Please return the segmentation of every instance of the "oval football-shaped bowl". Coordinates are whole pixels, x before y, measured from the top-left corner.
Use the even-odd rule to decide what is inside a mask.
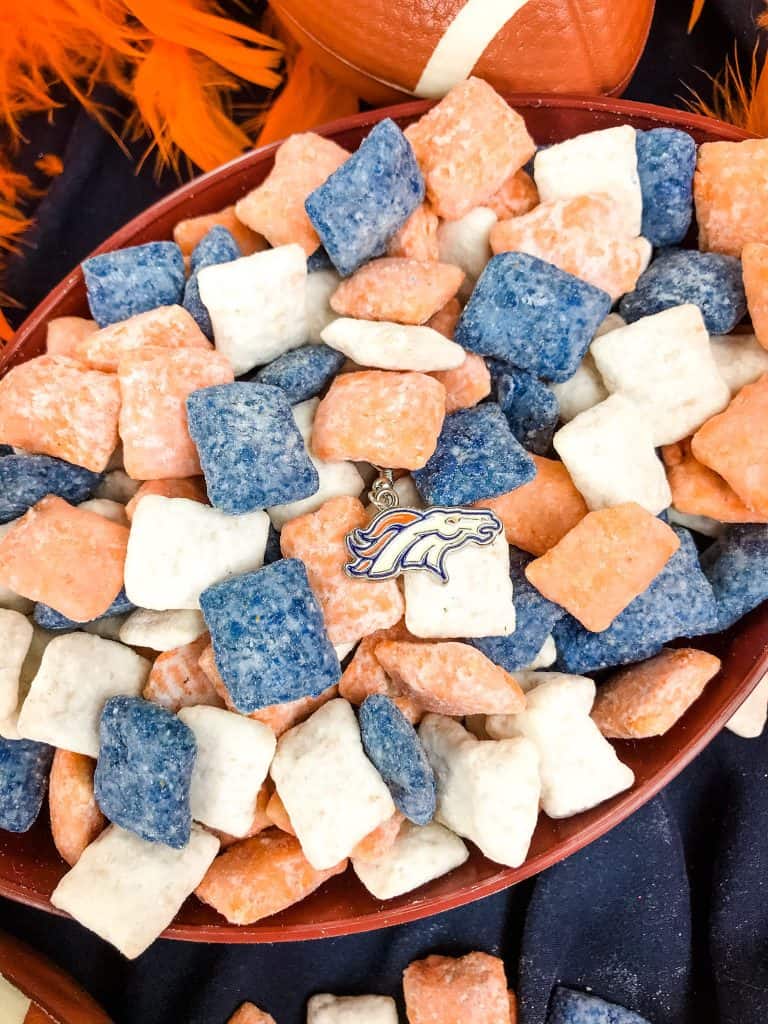
[[[415,891],[385,903],[373,899],[350,871],[336,877],[306,900],[265,921],[242,927],[230,925],[211,909],[190,898],[166,933],[166,937],[193,941],[254,943],[313,939],[387,927],[439,913],[495,893],[537,873],[579,850],[625,819],[669,782],[719,731],[768,668],[768,602],[725,634],[700,644],[722,656],[722,670],[688,712],[664,737],[615,744],[620,757],[634,770],[636,781],[632,789],[586,812],[558,822],[541,815],[526,862],[517,869],[504,868],[483,857],[475,848],[463,867]],[[622,101],[566,96],[547,97],[524,94],[509,97],[509,103],[522,113],[537,144],[555,143],[581,133],[628,123],[642,130],[671,125],[690,132],[697,142],[744,139],[746,134],[726,124],[682,112]],[[144,212],[103,243],[98,252],[171,237],[173,227],[180,219],[212,212],[234,202],[266,177],[272,167],[276,144],[252,152],[184,186]],[[27,834],[0,833],[0,895],[55,913],[48,898],[66,869],[52,843],[46,813]],[[47,320],[61,315],[88,315],[82,272],[76,268],[29,316],[0,360],[0,371],[43,352]],[[417,101],[387,109],[360,114],[326,126],[319,131],[352,151],[377,121],[390,116],[403,127],[428,110],[429,102]]]

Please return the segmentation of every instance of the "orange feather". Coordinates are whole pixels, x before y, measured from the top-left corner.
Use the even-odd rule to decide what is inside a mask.
[[[687,28],[687,32],[690,33],[697,23],[703,11],[705,0],[694,0],[691,11]]]
[[[712,96],[709,101],[694,92],[687,106],[699,113],[732,123],[760,136],[768,136],[768,75],[765,68],[765,58],[759,59],[757,45],[753,53],[750,67],[746,77],[740,68],[737,51],[732,59],[728,58],[722,71],[712,79]]]

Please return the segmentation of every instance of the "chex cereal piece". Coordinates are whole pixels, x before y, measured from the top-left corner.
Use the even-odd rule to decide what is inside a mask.
[[[95,763],[91,758],[59,748],[55,753],[49,779],[49,804],[52,835],[57,851],[70,867],[78,861],[83,852],[105,828],[107,821],[96,803],[93,782]]]
[[[624,296],[619,305],[620,313],[628,323],[682,304],[697,305],[701,311],[707,331],[711,334],[727,334],[743,318],[747,310],[740,261],[734,257],[690,250],[671,250],[660,253],[639,278],[635,290]]]
[[[258,511],[239,516],[230,516],[218,510],[187,499],[148,495],[135,509],[125,563],[125,585],[128,596],[137,607],[156,610],[198,609],[200,593],[212,584],[234,575],[260,568],[263,562],[269,522],[266,513]]]
[[[445,390],[439,382],[423,374],[414,372],[396,373],[377,371],[362,371],[338,376],[317,409],[312,436],[312,451],[322,460],[358,460],[393,468],[416,469],[424,466],[434,452],[443,423],[445,406]]]
[[[626,739],[640,739],[664,734],[672,727],[702,693],[706,684],[720,669],[720,659],[709,653],[691,648],[680,648],[672,650],[664,650],[654,658],[622,670],[599,686],[591,717],[605,737]]]
[[[465,277],[459,293],[464,297],[469,296],[476,282],[492,255],[490,240],[491,233],[497,221],[496,213],[480,205],[456,220],[443,221],[438,230],[439,257],[445,264],[452,264],[464,271]]]
[[[332,322],[322,332],[323,340],[361,366],[365,366],[391,370],[410,370],[424,372],[453,369],[462,365],[467,357],[463,349],[429,326],[402,325],[398,323],[351,319],[342,317]]]
[[[627,124],[584,134],[538,150],[534,160],[534,178],[542,202],[596,193],[604,193],[612,196],[621,207],[624,232],[629,237],[640,235],[642,216],[642,197],[636,149],[636,130]]]
[[[457,85],[435,106],[406,129],[406,135],[412,146],[425,178],[427,195],[438,215],[449,220],[457,219],[495,194],[511,174],[520,169],[535,152],[535,145],[528,132],[524,121],[488,83],[474,76]]]
[[[461,409],[473,407],[491,393],[491,377],[484,359],[475,353],[465,353],[464,361],[454,369],[433,372],[432,375],[444,386],[446,393],[446,415]]]
[[[522,253],[502,253],[492,258],[486,266],[456,327],[455,340],[466,349],[484,355],[497,357],[546,380],[565,381],[575,372],[597,328],[611,308],[611,298],[607,293],[535,257]]]
[[[319,246],[307,259],[307,268],[308,274],[323,271],[334,270],[334,266],[328,254],[323,246]],[[337,278],[339,275],[335,271]]]
[[[308,342],[316,344],[321,340],[321,331],[337,317],[330,305],[330,300],[342,279],[334,269],[326,269],[308,273],[306,284],[306,299],[307,337]]]
[[[755,335],[763,348],[768,349],[768,245],[757,242],[745,245],[741,255],[744,287],[750,317]]]
[[[428,321],[427,325],[438,331],[450,340],[453,340],[455,328],[461,313],[462,305],[458,298],[453,298]]]
[[[696,161],[696,143],[688,133],[675,129],[662,127],[647,131],[636,131],[637,166],[642,195],[642,234],[653,246],[662,247],[682,242],[690,226],[693,210],[692,192],[693,178]]]
[[[717,606],[717,630],[725,630],[768,597],[768,527],[760,525],[732,525],[705,551],[701,561],[703,570],[712,587]]]
[[[306,570],[299,560],[285,558],[261,570],[236,577],[210,587],[201,595],[201,606],[209,628],[217,667],[236,709],[244,713],[305,697],[316,697],[329,687],[337,684],[341,675],[338,659],[325,630],[321,608],[311,590]]]
[[[113,825],[104,832],[85,850],[75,866],[61,880],[51,896],[52,903],[118,949],[129,959],[137,958],[172,921],[185,901],[202,879],[219,849],[219,839],[197,826],[192,827],[189,843],[182,849],[176,850],[164,844],[147,842],[132,833]]]
[[[0,1007],[3,1011],[5,1024],[49,1024],[52,1019],[37,1003],[33,1003],[29,997],[7,979],[0,975]]]
[[[121,358],[128,352],[147,346],[175,348],[193,348],[210,349],[210,344],[188,312],[179,305],[170,305],[140,313],[126,320],[111,325],[88,335],[78,344],[73,357],[92,368],[105,372],[116,372]]]
[[[192,819],[235,836],[242,836],[248,833],[253,821],[259,792],[266,777],[276,746],[275,733],[261,723],[219,708],[198,706],[181,708],[178,717],[193,733],[198,746],[192,775],[190,793]]]
[[[683,441],[678,444],[665,446],[661,452],[667,471],[667,476],[672,494],[672,501],[675,511],[694,516],[704,516],[720,522],[752,522],[767,521],[765,516],[761,516],[745,504],[723,478],[695,458],[691,451],[690,441]]]
[[[428,202],[423,202],[414,211],[392,237],[387,245],[387,255],[394,257],[402,257],[418,260],[439,260],[439,252],[437,236],[439,218]]]
[[[736,333],[723,336],[711,336],[710,341],[712,354],[721,375],[728,385],[733,397],[744,385],[752,383],[768,371],[768,352],[758,341],[755,335],[750,333]]]
[[[399,1024],[395,1000],[389,997],[372,995],[356,996],[336,996],[329,994],[319,994],[309,998],[307,1006],[307,1024]]]
[[[3,652],[0,668],[0,720],[7,719],[17,707],[19,695],[19,684],[23,668],[33,637],[33,626],[26,617],[16,610],[2,609],[0,613],[0,648]]]
[[[119,387],[114,376],[90,370],[64,356],[42,356],[13,367],[0,382],[0,441],[23,449],[28,452],[54,456],[97,473],[104,471],[117,442],[117,426],[120,403]]]
[[[229,1019],[228,1024],[276,1024],[274,1018],[269,1014],[261,1010],[252,1003],[247,1002],[242,1004],[232,1017]]]
[[[640,1015],[617,1004],[609,1002],[594,995],[558,986],[554,990],[545,1024],[651,1024],[648,1020]]]
[[[525,710],[514,716],[492,715],[486,719],[486,730],[492,739],[500,740],[522,736],[534,744],[538,752],[541,783],[541,805],[546,814],[553,818],[565,818],[592,807],[630,787],[635,779],[630,768],[622,763],[589,715],[595,698],[595,683],[586,677],[556,673],[531,673],[527,681]]]
[[[254,380],[261,384],[276,386],[284,392],[287,402],[292,405],[305,401],[318,395],[341,369],[345,361],[342,353],[324,344],[309,344],[285,353],[256,373]]]
[[[388,118],[376,125],[354,153],[322,184],[307,196],[305,208],[311,222],[336,269],[344,276],[351,274],[364,263],[385,253],[389,241],[424,199],[424,182],[411,146],[395,122]]]
[[[405,817],[400,811],[396,811],[393,815],[356,844],[349,857],[362,862],[376,861],[392,848],[398,836]]]
[[[190,256],[194,249],[213,227],[220,225],[226,228],[236,241],[243,255],[249,255],[267,248],[267,243],[264,238],[254,232],[238,219],[234,204],[214,213],[185,219],[177,222],[173,230],[174,241],[178,244],[184,256]]]
[[[192,642],[160,654],[154,662],[142,694],[145,699],[158,704],[175,713],[181,708],[202,705],[220,708],[223,703],[209,677],[199,665],[199,659],[208,645],[208,638],[206,633]],[[124,626],[120,630],[121,638]]]
[[[510,1024],[507,984],[503,961],[499,958],[480,952],[474,952],[459,958],[433,955],[410,964],[403,973],[403,988],[409,1024]]]
[[[694,197],[699,234],[699,248],[740,257],[744,244],[764,241],[768,232],[768,208],[764,203],[756,201],[768,182],[768,145],[764,139],[739,142],[705,143],[699,147],[696,171],[694,177]]]
[[[125,592],[122,588],[111,604],[102,614],[86,621],[80,620],[74,620],[62,614],[48,605],[38,602],[35,606],[33,618],[35,623],[43,628],[52,632],[71,631],[87,625],[91,625],[112,617],[125,615],[134,610],[135,606],[128,600]]]
[[[446,262],[422,261],[404,258],[385,257],[366,264],[341,283],[331,298],[331,307],[338,315],[366,320],[379,320],[418,325],[424,323],[456,295],[464,277],[462,269]]]
[[[389,678],[375,656],[375,647],[385,640],[408,640],[413,639],[403,620],[388,629],[376,631],[360,641],[351,660],[343,672],[339,684],[339,695],[355,705],[361,705],[370,694],[383,694],[390,698],[410,723],[416,723],[421,716],[421,708],[410,696],[400,693]]]
[[[266,807],[266,814],[272,824],[287,834],[295,836],[295,832],[282,800],[276,791],[271,794]]]
[[[360,709],[359,719],[363,748],[389,789],[396,807],[408,819],[418,825],[427,825],[434,816],[436,795],[434,774],[416,732],[411,724],[391,699],[383,694],[372,694],[366,698]]]
[[[121,503],[113,500],[100,498],[93,498],[80,503],[78,507],[85,510],[93,512],[119,525],[128,526],[130,522],[127,515],[125,506]]]
[[[674,528],[681,545],[648,588],[641,594],[601,633],[589,632],[568,614],[562,617],[553,628],[560,666],[567,672],[582,673],[637,661],[657,653],[666,642],[681,636],[697,636],[717,628],[717,607],[712,587],[701,569],[695,543],[687,530]]]
[[[609,395],[591,354],[588,350],[573,376],[567,381],[551,385],[560,405],[560,416],[563,422],[568,422],[580,413],[604,400]],[[599,337],[618,327],[625,326],[625,321],[617,314],[610,312],[597,329],[595,337]]]
[[[758,682],[753,690],[727,722],[725,727],[735,734],[743,738],[756,738],[762,734],[768,715],[768,672]]]
[[[199,271],[206,267],[234,261],[243,255],[232,234],[224,226],[218,225],[210,229],[195,247],[190,258],[191,273],[185,284],[183,303],[185,309],[193,319],[201,332],[208,340],[213,338],[213,325],[207,308],[200,297],[199,280]]]
[[[768,515],[768,436],[761,427],[768,413],[768,375],[764,375],[754,383],[744,387],[723,412],[707,421],[695,434],[692,441],[693,456],[724,478],[742,500],[761,517]]]
[[[671,497],[663,466],[656,455],[651,425],[643,420],[636,404],[622,394],[614,394],[602,402],[580,414],[555,433],[553,443],[574,483],[590,509],[594,510],[634,501],[655,515],[669,506]]]
[[[200,477],[188,477],[186,478],[169,478],[162,480],[155,480],[143,482],[125,506],[125,510],[128,520],[132,520],[136,506],[143,498],[149,495],[159,495],[169,498],[184,498],[208,505],[208,500],[204,480]]]
[[[77,622],[89,621],[105,613],[121,589],[129,530],[92,512],[73,507],[59,497],[47,496],[14,522],[0,542],[0,583],[25,597],[48,605]]]
[[[271,361],[283,353],[305,343],[307,331],[305,300],[307,271],[304,252],[299,245],[287,245],[226,263],[205,267],[199,271],[198,280],[201,298],[210,314],[217,349],[228,358],[236,376]]]
[[[98,325],[95,320],[74,316],[64,316],[50,319],[46,326],[46,353],[52,355],[63,355],[76,359],[75,352],[80,342],[86,337],[99,329]]]
[[[18,719],[20,709],[26,699],[32,682],[39,668],[43,653],[53,636],[33,624],[33,634],[26,656],[21,666],[17,687],[18,696],[16,705],[6,717],[0,719],[0,736],[8,739],[17,740],[23,738],[18,729]]]
[[[100,482],[100,475],[82,467],[45,455],[24,455],[8,454],[0,460],[0,523],[6,523],[21,516],[41,499],[50,494],[57,495],[73,504],[80,504],[89,498]]]
[[[33,825],[39,814],[45,794],[53,752],[50,746],[26,739],[12,740],[0,738],[0,829],[13,832],[25,832]]]
[[[435,822],[424,825],[416,825],[408,821],[403,824],[393,845],[376,860],[361,860],[352,856],[352,866],[357,876],[370,893],[378,899],[387,900],[411,891],[432,880],[446,874],[462,864],[468,859],[469,852],[460,838],[443,826]]]
[[[271,774],[307,859],[318,870],[330,868],[349,855],[356,843],[393,814],[395,806],[385,784],[364,753],[358,724],[351,706],[341,698],[324,705],[305,722],[295,727],[280,738],[271,769]]]
[[[544,455],[551,447],[551,443],[559,418],[559,404],[553,391],[526,371],[514,371],[500,375],[497,382],[498,403],[505,415],[513,434],[530,454]]]
[[[133,315],[163,306],[181,304],[185,274],[184,259],[177,244],[166,241],[156,241],[100,254],[86,259],[81,265],[85,281],[89,308],[93,317],[101,327],[127,319]]]
[[[496,193],[485,201],[485,206],[493,211],[500,220],[526,214],[537,205],[539,201],[538,190],[532,178],[525,170],[521,169],[510,176]]]
[[[191,644],[206,632],[205,619],[200,611],[191,609],[185,610],[154,611],[140,608],[129,615],[120,629],[120,639],[122,643],[137,647],[145,647],[155,651],[166,652]]]

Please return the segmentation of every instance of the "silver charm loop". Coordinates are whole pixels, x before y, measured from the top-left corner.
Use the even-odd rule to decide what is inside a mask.
[[[390,510],[399,507],[399,497],[394,487],[393,470],[375,466],[378,472],[378,476],[372,485],[368,495],[371,502],[379,512]]]

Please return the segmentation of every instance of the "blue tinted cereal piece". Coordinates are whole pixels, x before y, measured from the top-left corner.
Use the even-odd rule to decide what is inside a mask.
[[[680,130],[662,127],[648,131],[636,131],[637,166],[642,196],[642,225],[641,234],[657,247],[673,245],[683,240],[691,224],[693,209],[692,186],[696,160],[696,144],[691,136]]]
[[[678,305],[690,303],[699,306],[709,333],[716,335],[728,334],[743,318],[747,310],[740,259],[732,256],[689,250],[673,250],[660,254],[641,275],[634,290],[623,297],[619,309],[622,316],[629,323]]]
[[[36,624],[44,629],[53,632],[73,631],[79,629],[84,624],[64,616],[53,608],[43,603],[36,603],[33,616]],[[129,601],[123,587],[108,609],[98,619],[90,620],[90,622],[97,622],[109,617],[128,614],[135,609],[135,605]]]
[[[175,715],[156,704],[135,697],[119,696],[107,700],[101,716],[99,754],[94,777],[95,797],[100,808],[110,821],[150,842],[161,842],[178,850],[187,845],[191,833],[190,782],[196,754],[196,743],[193,732]]]
[[[494,403],[486,403],[476,407],[457,411],[446,418],[434,453],[423,468],[412,473],[419,492],[429,505],[463,505],[509,492],[532,480],[536,472],[534,462],[515,438],[500,407]]]
[[[768,598],[768,526],[754,524],[740,524],[726,527],[725,531],[702,555],[702,567],[714,591],[718,615],[717,630],[727,629],[740,618]]]
[[[78,504],[90,498],[102,479],[102,475],[53,457],[42,455],[14,455],[11,451],[0,460],[0,523],[6,523],[22,515],[46,495],[53,494],[65,499],[72,504]]]
[[[333,265],[325,249],[321,246],[312,253],[307,259],[307,272],[310,274],[316,271],[327,270],[333,270]]]
[[[389,240],[424,199],[424,182],[410,143],[391,118],[377,124],[358,149],[318,188],[308,195],[305,205],[307,213],[332,263],[342,275],[348,276],[369,260],[385,254]]]
[[[217,667],[235,708],[243,714],[268,706],[316,696],[339,682],[341,672],[337,655],[327,635],[321,609],[309,585],[306,569],[300,560],[285,558],[256,572],[234,577],[212,586],[201,594],[200,603],[210,633]]]
[[[544,455],[550,450],[552,439],[559,420],[559,403],[553,391],[532,375],[523,371],[502,374],[498,379],[497,388],[498,402],[507,419],[513,434],[526,450],[538,455]]]
[[[0,829],[13,832],[26,832],[37,819],[45,793],[54,749],[48,745],[24,739],[14,740],[0,738]]]
[[[242,255],[239,247],[232,235],[224,226],[216,225],[204,236],[192,252],[190,259],[191,273],[184,287],[183,305],[197,323],[201,330],[209,339],[213,339],[213,329],[209,313],[200,296],[197,272],[205,267],[236,260]]]
[[[294,405],[317,396],[340,370],[345,361],[345,356],[340,352],[324,344],[309,344],[285,353],[269,364],[258,371],[254,378],[257,382],[277,387],[283,391],[289,404]]]
[[[202,332],[209,340],[213,340],[213,328],[209,313],[200,296],[198,277],[196,273],[188,278],[185,284],[182,306],[192,317]]]
[[[617,1004],[611,1003],[596,996],[563,987],[557,987],[552,995],[545,1024],[651,1024],[646,1018]]]
[[[197,447],[210,501],[216,507],[228,514],[237,515],[308,497],[317,491],[319,484],[318,473],[309,457],[284,392],[270,385],[241,382],[200,389],[186,399],[189,431]]]
[[[184,261],[180,248],[174,242],[158,241],[94,256],[82,262],[89,307],[93,317],[101,327],[127,319],[132,316],[162,306],[180,304],[183,296],[185,277]]]
[[[366,698],[359,710],[359,721],[365,753],[376,768],[390,791],[396,807],[408,819],[418,825],[426,825],[434,817],[436,802],[436,786],[434,774],[415,729],[391,699],[381,694],[375,694]]]
[[[545,380],[563,382],[574,374],[599,326],[611,308],[611,298],[607,293],[548,263],[524,253],[508,252],[494,256],[486,266],[456,326],[454,340],[468,350],[500,359]]]

